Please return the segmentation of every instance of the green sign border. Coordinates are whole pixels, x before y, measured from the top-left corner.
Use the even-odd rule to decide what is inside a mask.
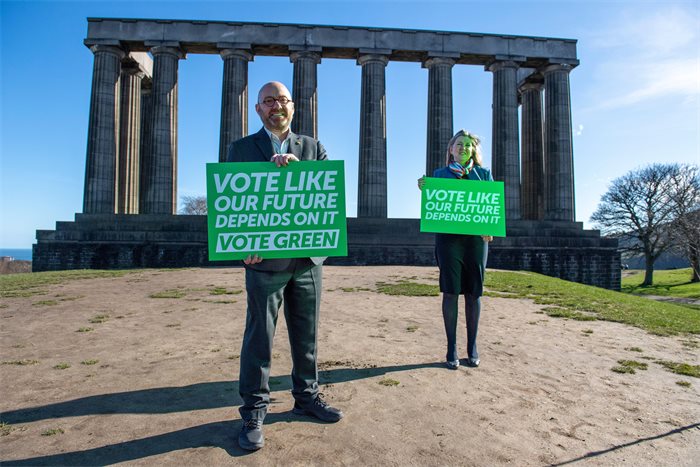
[[[210,261],[220,261],[244,259],[249,255],[256,254],[264,259],[295,258],[333,256],[347,256],[347,236],[344,161],[299,161],[280,168],[270,162],[211,163],[206,164],[207,194],[208,251]],[[294,201],[299,204],[302,200],[319,199],[318,194],[336,195],[335,209],[290,209],[286,207]],[[336,171],[334,187],[330,190],[319,190],[310,185],[299,186],[302,178],[307,179],[320,171]],[[257,217],[273,224],[283,221],[290,225],[251,226],[247,224],[217,227],[217,217],[223,214],[228,224],[233,213],[233,224],[238,224],[241,214]],[[233,244],[242,241],[252,242],[247,248],[234,252],[217,252],[216,247],[220,238]],[[319,223],[308,225],[298,225],[294,223],[295,217],[312,217],[317,214]],[[215,174],[225,177],[230,173],[229,183],[223,183],[224,187],[220,194],[217,190]],[[237,176],[234,185],[241,189],[240,193],[232,191],[230,180],[242,172],[250,177]],[[274,250],[262,248],[264,241],[269,245],[276,244],[290,249]],[[281,201],[283,195],[289,195],[285,207]],[[257,195],[257,198],[247,198],[250,202],[243,202],[246,195]],[[311,185],[321,187],[322,177]],[[242,191],[247,177],[250,182],[248,188]],[[313,245],[319,243],[336,245],[324,247]],[[337,212],[334,216],[328,215],[324,217],[323,212]],[[263,201],[267,195],[272,196],[267,203]],[[217,211],[217,199],[222,211]],[[237,197],[235,201],[230,202],[232,195]],[[228,195],[229,201],[220,199]],[[256,192],[256,180],[260,180]],[[279,202],[276,207],[273,199]]]
[[[486,235],[502,237],[506,236],[505,202],[504,195],[504,183],[495,181],[484,181],[426,177],[425,182],[421,195],[421,217],[420,232],[459,234],[468,235]],[[474,222],[474,216],[486,217],[489,210],[493,210],[497,206],[501,215],[496,223],[490,223]],[[444,199],[428,199],[431,190],[444,190],[448,192]],[[484,199],[488,200],[494,197],[494,193],[499,196],[496,204],[484,203]],[[434,218],[438,214],[445,214],[439,219]],[[494,216],[489,216],[492,221]]]

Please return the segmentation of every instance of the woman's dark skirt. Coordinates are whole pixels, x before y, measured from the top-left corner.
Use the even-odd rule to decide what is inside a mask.
[[[479,298],[483,293],[483,286],[488,250],[488,244],[479,236],[466,235],[436,234],[436,257],[440,272],[440,289],[442,293],[471,295]]]

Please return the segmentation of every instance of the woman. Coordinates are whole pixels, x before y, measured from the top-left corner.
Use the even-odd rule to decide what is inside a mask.
[[[442,303],[442,310],[447,340],[446,366],[450,369],[456,370],[460,363],[457,353],[456,337],[458,314],[458,298],[460,294],[464,295],[466,316],[468,357],[466,364],[470,367],[478,367],[480,363],[476,342],[485,269],[489,243],[493,238],[489,236],[457,235],[451,234],[436,234],[436,257],[440,273],[440,289],[443,294]],[[446,162],[447,166],[436,170],[432,176],[439,178],[453,178],[471,180],[494,181],[490,171],[482,167],[482,163],[479,137],[464,130],[459,130],[448,143]],[[418,181],[418,187],[422,189],[425,182],[422,176]]]

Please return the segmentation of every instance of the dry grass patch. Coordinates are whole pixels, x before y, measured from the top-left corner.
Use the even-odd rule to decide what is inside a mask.
[[[170,289],[154,293],[149,295],[150,298],[161,299],[177,299],[185,297],[187,294],[186,290],[180,289]]]
[[[613,372],[635,374],[637,370],[648,370],[648,363],[639,362],[632,360],[618,360],[619,366],[614,367],[611,369]]]
[[[11,365],[22,366],[38,364],[39,362],[38,360],[22,359],[24,360],[3,361],[2,364],[5,365]]]
[[[381,380],[377,383],[383,386],[390,387],[398,386],[400,383],[399,381],[389,378],[384,378]]]
[[[661,365],[665,368],[672,372],[680,375],[689,376],[697,378],[700,378],[700,365],[693,365],[685,363],[666,361],[659,360],[655,362]]]

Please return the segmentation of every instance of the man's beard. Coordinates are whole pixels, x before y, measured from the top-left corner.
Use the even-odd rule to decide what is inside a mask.
[[[265,118],[270,128],[280,131],[287,129],[290,126],[291,120],[287,112],[279,113],[280,116],[281,114],[281,118],[273,118],[271,113]]]

